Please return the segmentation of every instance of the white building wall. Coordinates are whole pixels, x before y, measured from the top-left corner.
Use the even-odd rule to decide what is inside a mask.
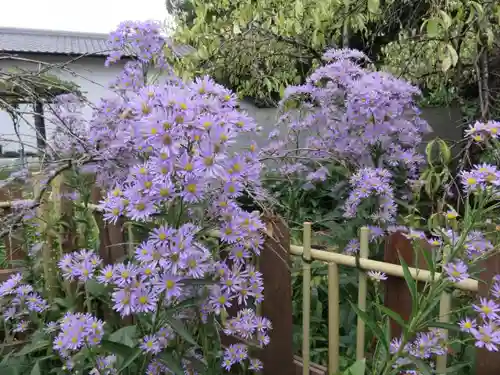
[[[108,85],[119,73],[124,65],[120,63],[109,67],[104,66],[104,57],[84,57],[68,64],[67,63],[76,58],[71,56],[39,55],[22,55],[22,58],[39,61],[54,65],[54,67],[46,73],[56,76],[65,81],[71,81],[78,85],[81,91],[91,103],[96,103],[103,97],[108,97],[114,94],[108,89]],[[14,131],[14,127],[11,119],[7,112],[0,110],[0,141],[3,151],[19,151],[19,144]],[[25,152],[36,152],[36,133],[34,129],[34,115],[26,113],[20,121],[20,129],[21,139],[25,146]],[[0,60],[0,70],[5,72],[13,68],[31,70],[37,70],[44,65],[26,61],[8,60]],[[32,112],[34,108],[30,105],[24,105],[19,108],[27,112]],[[53,128],[49,121],[45,121],[49,138]],[[91,115],[91,109],[86,107],[85,112],[87,116]],[[61,66],[66,65],[64,69],[56,67],[57,65]]]

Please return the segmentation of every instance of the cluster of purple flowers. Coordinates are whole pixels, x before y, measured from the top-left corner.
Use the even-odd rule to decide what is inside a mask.
[[[89,375],[117,375],[118,371],[115,366],[117,359],[116,355],[110,355],[108,356],[101,356],[96,358],[96,367],[90,371]]]
[[[134,55],[141,63],[148,64],[155,59],[161,58],[163,63],[158,66],[163,68],[165,65],[163,58],[163,49],[165,46],[165,39],[162,33],[161,24],[156,21],[147,21],[143,22],[131,21],[125,21],[120,24],[116,30],[109,35],[108,44],[111,50],[111,52],[106,61],[106,65],[114,63],[120,60],[123,55]]]
[[[269,337],[267,333],[271,328],[271,322],[264,317],[257,316],[253,310],[249,309],[243,309],[238,312],[237,316],[226,321],[224,327],[224,334],[238,337],[248,341],[255,342],[261,346],[267,345],[270,341]],[[248,348],[242,344],[231,344],[224,352],[223,367],[229,371],[233,365],[249,360],[249,369],[257,371],[262,369],[262,363],[257,359],[248,358]]]
[[[481,348],[485,348],[489,351],[498,351],[500,346],[500,307],[499,303],[500,297],[500,275],[495,275],[490,291],[490,298],[481,298],[478,304],[473,305],[474,312],[477,313],[477,318],[467,318],[461,321],[459,325],[462,331],[470,333],[475,341],[475,346]]]
[[[2,317],[12,333],[21,333],[27,331],[30,326],[30,318],[31,314],[41,314],[49,308],[47,303],[34,289],[31,285],[23,283],[23,279],[21,274],[16,274],[0,284],[0,308],[3,313]]]
[[[404,347],[402,340],[397,338],[393,339],[390,344],[390,353],[398,356],[394,364],[394,368],[403,369],[400,374],[421,374],[416,370],[410,368],[415,366],[413,359],[432,361],[437,356],[444,355],[447,349],[446,336],[444,330],[436,328],[432,328],[427,332],[421,332],[416,335],[415,339],[404,344]]]
[[[345,211],[344,216],[348,218],[355,218],[358,207],[362,201],[370,197],[377,198],[379,210],[372,215],[372,219],[376,222],[387,223],[394,221],[397,210],[394,199],[394,192],[391,183],[391,174],[388,170],[379,168],[362,168],[350,178],[350,184],[353,188],[344,206]]]
[[[491,120],[486,122],[477,121],[466,130],[466,135],[476,142],[482,142],[486,141],[490,139],[498,139],[500,131],[500,122],[498,121]]]
[[[106,64],[117,62],[124,54],[133,54],[138,58],[126,64],[124,71],[111,86],[119,95],[101,101],[95,108],[84,135],[72,144],[71,152],[92,158],[82,169],[96,174],[98,184],[108,192],[100,205],[108,222],[115,222],[121,217],[146,223],[153,228],[146,240],[137,246],[133,258],[124,263],[103,266],[101,260],[91,252],[85,250],[65,255],[58,264],[65,278],[83,283],[92,278],[110,288],[113,309],[123,316],[138,314],[151,317],[189,298],[200,298],[202,316],[193,318],[190,310],[179,314],[178,319],[207,319],[208,315],[219,316],[236,303],[244,309],[253,308],[263,300],[263,278],[250,261],[262,250],[264,226],[258,213],[249,213],[242,210],[236,201],[245,191],[259,195],[261,164],[256,146],[250,140],[251,133],[257,129],[256,124],[247,114],[239,110],[236,95],[206,76],[189,83],[170,77],[156,83],[149,82],[144,72],[151,66],[165,68],[163,50],[165,43],[157,23],[124,22],[111,34],[109,44],[112,52]],[[236,318],[228,320],[223,329],[241,337],[251,337],[261,344],[268,342],[269,321],[246,310]],[[166,323],[154,332],[146,332],[139,345],[150,358],[149,373],[165,368],[155,358],[175,335]],[[62,97],[57,104],[62,119],[75,123],[85,121],[73,102],[74,97]],[[215,252],[204,242],[202,230],[216,230],[220,236],[220,243]],[[248,146],[237,153],[231,148],[242,135],[247,136]],[[246,359],[255,370],[260,367],[257,360],[234,357],[232,364]],[[63,353],[68,349],[62,335],[57,341]],[[61,134],[58,148],[63,148],[64,138]],[[211,279],[207,286],[201,279]]]
[[[345,49],[339,50],[333,49],[325,53],[324,57],[327,63],[316,70],[303,85],[287,87],[280,107],[284,112],[278,124],[286,126],[288,131],[285,139],[280,139],[279,132],[273,132],[269,137],[274,140],[265,151],[270,154],[290,161],[281,169],[283,173],[301,174],[319,180],[324,179],[324,166],[340,161],[356,168],[398,168],[407,171],[409,177],[415,177],[418,167],[425,161],[416,149],[422,139],[422,135],[429,130],[428,124],[420,117],[420,112],[414,101],[414,97],[420,94],[419,89],[387,73],[362,68],[358,63],[368,58],[360,51]],[[320,171],[319,177],[313,172]],[[311,164],[302,160],[311,160]]]
[[[460,175],[461,183],[465,192],[468,193],[473,193],[487,190],[488,189],[497,194],[500,186],[500,172],[496,166],[487,164],[475,165],[470,171],[462,171]]]
[[[71,354],[77,352],[84,347],[94,347],[100,344],[101,341],[104,334],[104,323],[90,314],[74,313],[66,313],[64,317],[58,322],[59,333],[55,338],[53,342],[53,347],[59,354],[62,358],[69,358]]]
[[[92,251],[84,249],[82,249],[76,252],[64,254],[58,263],[59,268],[62,272],[63,278],[70,281],[78,281],[84,284],[87,280],[95,278],[96,273],[102,262],[102,259]]]

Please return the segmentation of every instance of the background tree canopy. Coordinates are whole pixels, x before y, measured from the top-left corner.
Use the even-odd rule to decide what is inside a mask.
[[[490,88],[497,75],[491,68],[498,59],[498,41],[500,17],[500,2],[493,0],[363,0],[357,1],[347,0],[169,0],[168,4],[170,11],[175,12],[178,26],[174,38],[197,48],[198,53],[175,66],[184,77],[194,74],[208,73],[243,96],[252,98],[258,106],[274,106],[287,85],[302,82],[321,61],[321,54],[330,47],[348,47],[362,50],[378,65],[415,83],[434,96],[454,97],[459,95],[479,97],[481,102],[481,116],[488,116],[497,95]]]

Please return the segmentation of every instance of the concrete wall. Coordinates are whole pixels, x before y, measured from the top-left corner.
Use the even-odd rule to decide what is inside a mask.
[[[424,138],[425,141],[438,137],[450,142],[458,142],[462,137],[462,131],[460,127],[461,123],[461,116],[460,107],[446,107],[424,108],[422,111],[422,116],[429,124],[433,131]],[[273,108],[258,108],[252,104],[244,101],[239,106],[253,117],[262,128],[262,133],[255,136],[255,140],[260,147],[266,145],[267,137],[271,131],[276,130],[277,109]]]

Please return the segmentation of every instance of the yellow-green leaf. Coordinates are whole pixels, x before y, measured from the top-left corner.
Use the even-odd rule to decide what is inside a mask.
[[[427,33],[429,37],[434,37],[438,36],[438,29],[439,23],[437,19],[432,18],[427,20],[426,29]]]
[[[447,72],[450,68],[452,64],[452,62],[450,56],[446,56],[443,60],[441,64],[441,67],[443,72]]]
[[[449,29],[452,24],[452,19],[445,11],[441,10],[439,10],[439,13],[443,22],[444,23],[442,23],[445,29]]]
[[[378,13],[380,6],[380,0],[368,0],[367,4],[368,8],[368,11],[372,13]]]
[[[456,50],[455,49],[451,44],[447,44],[447,46],[446,46],[449,56],[450,57],[452,66],[454,66],[457,64],[459,57]]]

